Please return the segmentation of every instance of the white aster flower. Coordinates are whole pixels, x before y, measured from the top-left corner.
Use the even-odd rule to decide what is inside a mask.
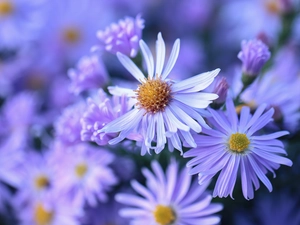
[[[136,100],[134,108],[127,113],[111,122],[98,132],[113,133],[121,132],[117,137],[109,141],[109,145],[118,143],[133,133],[137,133],[141,134],[143,138],[142,145],[142,155],[151,149],[155,150],[155,153],[159,153],[163,150],[168,138],[168,145],[171,152],[175,148],[182,152],[182,146],[181,142],[185,142],[192,147],[196,147],[196,144],[191,134],[191,130],[198,133],[202,130],[201,126],[207,126],[200,113],[202,109],[206,108],[210,103],[218,97],[216,94],[200,92],[210,85],[221,69],[219,69],[197,75],[182,81],[176,82],[167,78],[175,64],[179,53],[180,41],[178,38],[175,42],[168,61],[165,66],[165,44],[160,32],[156,44],[156,64],[154,64],[154,60],[149,48],[142,39],[139,44],[147,67],[147,72],[148,76],[144,75],[138,67],[126,56],[121,53],[117,53],[119,60],[128,71],[141,83],[136,90],[130,90],[110,87],[111,94],[121,95],[125,93]]]

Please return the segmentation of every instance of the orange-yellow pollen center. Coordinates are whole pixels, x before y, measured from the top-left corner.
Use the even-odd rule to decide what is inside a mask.
[[[84,163],[79,163],[81,164],[77,164],[75,168],[75,174],[78,175],[76,176],[80,178],[84,177],[87,172],[88,168],[86,164]]]
[[[154,217],[156,222],[161,225],[168,225],[175,221],[175,216],[173,211],[170,207],[162,205],[157,205],[154,211],[153,212]]]
[[[79,41],[80,37],[80,33],[78,29],[73,27],[69,27],[71,28],[65,28],[63,35],[66,42],[71,43],[77,43]]]
[[[35,187],[40,190],[47,188],[50,184],[49,180],[45,175],[41,175],[37,177],[36,176],[34,183],[35,181]]]
[[[0,1],[0,15],[6,16],[11,14],[13,12],[14,8],[11,2],[9,1]]]
[[[146,79],[139,87],[136,91],[137,93],[137,99],[138,101],[137,106],[138,106],[145,109],[148,113],[152,113],[154,114],[161,111],[164,111],[165,107],[168,105],[172,98],[171,93],[171,84],[161,80],[160,78],[155,78],[157,79]]]
[[[234,133],[236,134],[232,134],[229,139],[229,147],[232,151],[240,153],[243,152],[249,147],[250,141],[246,135],[247,134],[238,133]]]
[[[39,203],[35,208],[34,215],[34,219],[37,225],[46,225],[50,224],[53,218],[53,212],[49,211],[46,210],[43,205]]]
[[[279,1],[275,0],[269,0],[268,2],[267,0],[266,6],[268,11],[271,13],[277,14],[281,12],[281,9]]]

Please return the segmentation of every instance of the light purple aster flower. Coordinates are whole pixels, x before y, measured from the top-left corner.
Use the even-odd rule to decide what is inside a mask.
[[[243,195],[247,199],[251,199],[254,197],[253,184],[256,191],[260,186],[259,179],[267,188],[271,192],[273,186],[265,174],[270,170],[275,175],[274,171],[280,167],[280,164],[291,166],[292,161],[280,155],[287,155],[282,142],[276,139],[289,133],[286,131],[280,131],[275,133],[259,135],[258,132],[267,124],[272,120],[274,109],[272,108],[265,112],[266,105],[261,105],[252,116],[250,113],[250,108],[245,106],[241,111],[240,120],[238,117],[235,108],[231,99],[228,99],[226,103],[226,114],[222,111],[210,110],[212,116],[208,121],[213,125],[214,129],[203,129],[203,134],[199,134],[195,136],[197,147],[186,152],[183,157],[194,157],[187,164],[188,167],[193,167],[190,171],[191,174],[198,174],[198,179],[200,185],[206,182],[220,172],[219,176],[215,185],[213,196],[225,197],[232,196],[238,174],[240,174],[241,178]]]
[[[68,74],[71,80],[70,91],[75,94],[77,95],[86,90],[98,88],[102,87],[107,83],[108,79],[108,75],[106,69],[104,65],[99,57],[95,55],[90,55],[92,56],[85,56],[80,59],[77,65],[77,69],[69,69]]]
[[[197,182],[193,182],[187,168],[180,170],[178,168],[178,163],[174,160],[172,160],[165,173],[157,161],[153,161],[151,165],[154,172],[153,174],[147,169],[141,170],[146,178],[146,188],[135,180],[130,183],[133,188],[139,195],[122,193],[116,195],[116,200],[128,206],[120,210],[120,215],[131,219],[130,225],[140,224],[163,225],[198,224],[207,225],[218,224],[220,220],[219,216],[213,214],[222,210],[222,205],[211,203],[212,197],[211,195],[205,192],[207,185],[198,186]]]
[[[167,63],[164,68],[165,54],[165,45],[161,33],[159,33],[156,45],[156,66],[151,52],[149,48],[142,39],[140,45],[147,67],[147,78],[140,70],[128,57],[120,53],[117,54],[120,61],[124,66],[140,83],[136,90],[124,89],[117,90],[113,89],[114,93],[120,95],[125,93],[136,101],[135,107],[127,113],[111,122],[99,131],[107,133],[115,133],[120,132],[117,138],[110,140],[108,144],[116,144],[134,133],[142,134],[143,138],[141,154],[150,153],[150,149],[154,149],[157,154],[163,150],[168,139],[169,150],[173,151],[174,147],[182,152],[181,141],[185,141],[189,146],[196,147],[196,144],[190,132],[192,130],[196,132],[201,132],[202,126],[207,126],[199,111],[207,107],[212,101],[218,97],[216,94],[200,92],[211,84],[219,72],[219,69],[197,75],[182,81],[176,82],[167,78],[176,62],[179,53],[180,43],[179,39],[176,40]]]
[[[78,207],[65,199],[64,197],[53,193],[50,193],[41,198],[32,199],[32,201],[25,207],[23,206],[19,208],[18,207],[14,208],[17,213],[20,225],[74,225],[80,225],[79,220],[83,213],[82,208]]]
[[[46,0],[0,0],[0,48],[13,48],[18,47],[25,43],[28,43],[29,41],[36,40],[45,22],[45,6]]]
[[[21,205],[26,204],[31,201],[35,198],[40,198],[47,194],[51,189],[53,185],[53,181],[55,176],[54,171],[49,162],[46,154],[42,154],[32,151],[30,152],[26,152],[26,156],[22,162],[21,169],[18,176],[21,181],[19,187],[18,191],[15,197],[16,202],[15,205]]]
[[[81,121],[82,125],[81,138],[84,141],[91,141],[95,142],[99,145],[106,145],[109,141],[117,136],[117,132],[113,133],[109,133],[99,132],[100,129],[110,122],[128,112],[133,106],[132,101],[125,96],[113,96],[113,98],[109,98],[105,92],[101,89],[100,89],[97,96],[93,98],[88,98],[88,106],[82,117]]]
[[[117,184],[117,179],[111,168],[109,166],[114,159],[114,155],[103,149],[96,148],[84,143],[82,143],[66,149],[64,146],[59,146],[55,149],[56,153],[55,154],[56,162],[63,159],[63,164],[54,164],[57,176],[59,182],[55,182],[56,187],[55,188],[58,192],[65,196],[76,205],[81,206],[85,203],[91,206],[95,206],[99,200],[103,202],[107,200],[107,192],[111,189],[113,185]]]
[[[242,101],[250,106],[250,107],[255,108],[262,104],[266,104],[268,107],[272,107],[276,110],[273,116],[274,122],[278,124],[292,133],[294,133],[299,130],[300,108],[300,102],[294,100],[300,98],[299,84],[300,86],[300,79],[295,76],[294,79],[284,80],[288,78],[281,78],[274,76],[279,73],[284,75],[283,71],[277,70],[275,69],[265,74],[261,79],[257,80],[247,89],[242,93],[241,98]]]
[[[271,55],[271,54],[268,48],[261,40],[255,39],[254,40],[244,41],[243,40],[241,45],[242,49],[238,54],[238,58],[242,61],[243,65],[243,72],[245,75],[254,77],[258,75],[260,72],[262,68],[269,59]]]
[[[79,102],[66,108],[64,110],[62,114],[57,120],[55,123],[55,135],[57,140],[61,142],[65,145],[73,145],[81,142],[81,138],[80,134],[82,127],[80,121],[86,107],[85,103],[81,102]]]
[[[137,15],[136,18],[127,17],[123,20],[119,20],[118,24],[114,23],[112,24],[103,31],[98,31],[97,36],[100,41],[100,46],[93,47],[94,49],[101,48],[105,49],[105,50],[114,54],[120,52],[126,55],[131,57],[135,57],[138,51],[139,46],[138,43],[140,40],[142,35],[142,31],[144,27],[144,21],[141,17],[141,15]]]

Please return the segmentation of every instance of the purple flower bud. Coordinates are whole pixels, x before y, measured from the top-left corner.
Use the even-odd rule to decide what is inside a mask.
[[[247,41],[243,40],[241,45],[242,49],[243,50],[239,52],[238,57],[242,62],[243,64],[243,72],[245,75],[254,77],[257,76],[264,65],[269,59],[271,54],[268,48],[262,41],[258,40],[253,40]]]
[[[103,31],[98,31],[97,36],[100,41],[100,46],[96,46],[92,48],[92,50],[99,49],[103,49],[114,54],[120,52],[126,55],[131,57],[135,57],[138,51],[139,45],[139,41],[142,35],[142,30],[144,27],[144,21],[139,14],[135,18],[127,17],[123,20],[119,20],[118,24],[114,23],[112,24]]]
[[[107,83],[108,77],[106,69],[99,57],[95,55],[91,55],[93,56],[86,56],[81,58],[78,63],[76,69],[69,69],[68,74],[72,82],[70,86],[70,91],[75,94],[77,95],[83,91],[94,88],[98,88],[102,87]]]
[[[215,85],[214,88],[213,93],[217,94],[220,97],[213,101],[217,104],[221,104],[225,103],[229,86],[227,81],[225,77],[217,77],[215,81]]]

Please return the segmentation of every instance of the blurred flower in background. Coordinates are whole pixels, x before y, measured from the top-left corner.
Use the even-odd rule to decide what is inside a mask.
[[[167,0],[163,1],[103,0],[0,0],[0,225],[104,225],[151,224],[155,225],[186,224],[192,225],[205,224],[299,224],[298,207],[300,148],[300,104],[300,0]],[[260,189],[260,180],[267,188]]]

